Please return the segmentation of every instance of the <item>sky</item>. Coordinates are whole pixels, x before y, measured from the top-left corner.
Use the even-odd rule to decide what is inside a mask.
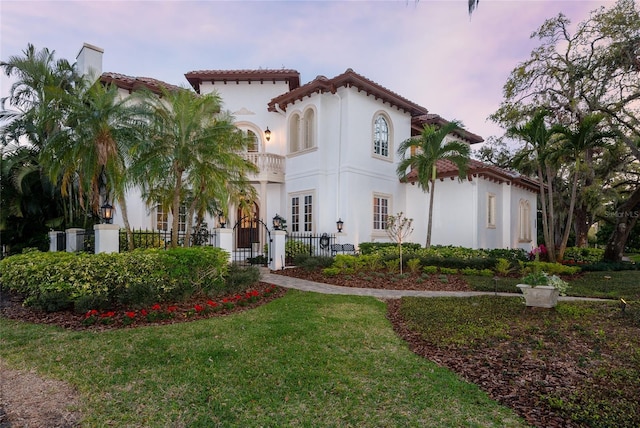
[[[475,12],[469,17],[466,0],[328,1],[159,1],[155,0],[137,1],[14,1],[0,0],[0,59],[5,62],[10,56],[21,55],[29,43],[40,49],[45,47],[55,51],[55,56],[73,62],[84,42],[104,49],[103,71],[139,77],[152,77],[175,85],[188,86],[184,74],[193,70],[232,69],[293,69],[299,71],[302,85],[321,75],[332,78],[350,69],[449,120],[460,120],[468,130],[485,138],[502,135],[502,129],[488,119],[502,101],[502,89],[511,71],[527,58],[540,41],[529,36],[547,20],[562,13],[576,24],[588,18],[590,12],[602,6],[611,7],[614,1],[566,0],[481,0]],[[3,74],[0,80],[0,98],[8,95],[11,81]]]

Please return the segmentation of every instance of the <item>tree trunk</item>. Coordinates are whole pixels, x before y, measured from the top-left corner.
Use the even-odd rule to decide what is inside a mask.
[[[548,258],[550,262],[556,262],[556,247],[555,218],[555,214],[553,196],[553,180],[550,165],[546,164],[547,180],[548,189],[549,207],[549,219],[548,221],[550,238],[549,243],[552,245],[548,245],[547,252]]]
[[[178,244],[179,222],[180,195],[182,184],[182,173],[178,171],[177,173],[174,191],[173,193],[172,210],[172,215],[171,246],[173,248],[177,248]]]
[[[128,212],[124,195],[119,195],[117,198],[121,210],[122,216],[127,238],[127,245],[129,250],[132,251],[134,248],[133,234],[131,230],[130,225],[128,218]]]
[[[575,241],[574,245],[577,247],[584,248],[588,247],[588,233],[592,225],[588,212],[583,205],[576,207],[574,211],[574,225]]]
[[[616,213],[616,224],[613,232],[606,247],[604,255],[605,260],[613,262],[620,262],[624,254],[624,248],[631,232],[637,221],[640,216],[640,187],[637,187],[628,200],[620,207]]]
[[[431,179],[431,183],[429,208],[428,223],[427,228],[426,249],[430,248],[431,244],[432,226],[433,214],[434,198],[435,184],[435,180]]]
[[[557,261],[562,261],[565,253],[568,242],[570,232],[573,218],[573,214],[576,198],[580,164],[577,161],[575,167],[574,179],[571,192],[569,208],[567,218],[561,243],[557,256]]]

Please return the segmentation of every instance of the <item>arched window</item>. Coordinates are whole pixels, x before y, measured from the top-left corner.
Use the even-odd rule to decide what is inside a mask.
[[[519,205],[519,241],[524,242],[531,242],[531,209],[530,204],[528,200],[521,199]]]
[[[374,154],[380,156],[385,157],[389,157],[389,151],[390,147],[389,142],[389,127],[387,119],[380,113],[376,118],[374,122],[374,133],[373,150]]]
[[[247,130],[247,133],[250,139],[247,149],[248,152],[258,152],[259,150],[259,141],[258,137],[255,132],[251,131],[252,130]]]
[[[303,127],[302,131],[303,131],[302,139],[303,143],[303,148],[307,149],[315,147],[315,113],[313,109],[309,108],[304,113]]]
[[[289,124],[289,149],[290,153],[294,153],[301,150],[299,130],[300,126],[300,115],[296,113],[291,116]]]

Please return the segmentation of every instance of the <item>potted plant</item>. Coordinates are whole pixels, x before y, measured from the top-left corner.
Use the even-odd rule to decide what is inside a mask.
[[[568,283],[555,275],[549,275],[548,273],[535,270],[522,278],[523,283],[516,285],[521,291],[525,299],[526,306],[535,307],[551,308],[556,306],[559,295],[565,295],[568,288]]]

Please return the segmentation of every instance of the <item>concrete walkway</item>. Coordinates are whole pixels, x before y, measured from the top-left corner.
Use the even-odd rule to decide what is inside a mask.
[[[522,297],[522,293],[488,292],[482,292],[466,291],[462,292],[446,291],[427,291],[405,290],[394,290],[363,288],[345,287],[310,281],[283,275],[270,273],[263,271],[261,274],[261,280],[265,282],[286,288],[294,289],[325,294],[331,294],[365,296],[374,297],[382,299],[395,299],[406,296],[423,297],[466,297],[488,295],[511,297]],[[586,298],[563,296],[560,296],[559,301],[574,301],[578,300],[601,301],[604,299]]]

